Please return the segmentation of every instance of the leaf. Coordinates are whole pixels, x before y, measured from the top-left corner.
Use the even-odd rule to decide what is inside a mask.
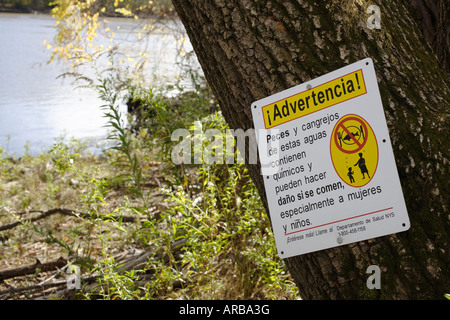
[[[133,14],[130,10],[123,8],[119,8],[114,10],[116,11],[114,12],[120,13],[125,16],[133,16]]]

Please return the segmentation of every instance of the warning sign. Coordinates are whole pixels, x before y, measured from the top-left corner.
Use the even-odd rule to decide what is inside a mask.
[[[348,66],[253,103],[252,112],[258,144],[258,149],[272,224],[279,256],[283,258],[382,236],[407,230],[410,225],[392,150],[372,59],[365,59]]]
[[[367,121],[360,116],[351,114],[345,116],[338,121],[335,126],[332,133],[332,139],[330,139],[330,154],[333,165],[336,172],[344,182],[353,187],[361,187],[369,183],[376,173],[378,162],[378,146],[375,134]]]
[[[291,96],[263,107],[264,122],[266,129],[273,127],[326,108],[361,95],[366,94],[366,89],[362,74],[362,70],[358,70],[332,80],[318,86],[312,91],[307,90]]]

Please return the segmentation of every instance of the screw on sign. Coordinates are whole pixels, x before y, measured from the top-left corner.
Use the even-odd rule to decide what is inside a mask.
[[[375,134],[367,121],[358,115],[350,114],[341,118],[336,124],[333,130],[330,141],[330,153],[333,165],[336,172],[343,181],[347,184],[354,187],[361,187],[367,184],[374,176],[377,168],[379,151]]]

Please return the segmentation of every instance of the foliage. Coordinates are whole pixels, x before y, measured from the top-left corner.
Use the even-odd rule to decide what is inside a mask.
[[[217,128],[224,132],[227,126],[222,116],[217,111],[209,115],[211,96],[209,89],[204,88],[199,92],[181,92],[177,97],[169,99],[156,90],[132,85],[124,99],[137,107],[139,125],[136,129],[137,133],[139,148],[153,152],[162,165],[161,170],[166,181],[163,190],[169,208],[161,213],[156,221],[150,217],[144,224],[142,229],[136,230],[135,236],[138,241],[156,247],[163,247],[181,239],[188,239],[181,261],[176,262],[172,257],[167,264],[156,260],[149,262],[155,270],[155,277],[143,291],[146,297],[174,296],[172,284],[176,283],[180,287],[175,297],[192,298],[273,298],[287,296],[295,296],[295,286],[289,281],[282,261],[277,257],[268,217],[263,210],[258,194],[249,177],[244,165],[211,164],[202,163],[196,166],[175,166],[170,158],[170,150],[177,142],[171,141],[171,133],[178,128],[192,128],[193,121],[199,121],[202,128]],[[120,124],[117,111],[107,116],[115,121],[114,129],[121,142],[114,149],[127,155],[128,169],[133,172],[139,161],[135,153],[134,157],[129,156],[131,136]],[[116,95],[111,99],[106,99],[118,85],[104,86],[99,87],[103,98],[110,103],[109,111],[116,101]],[[261,285],[270,288],[264,293],[259,292]],[[135,182],[142,181],[142,172]],[[131,121],[131,126],[137,125]],[[202,143],[207,146],[208,141]],[[236,277],[241,280],[236,282]]]
[[[2,185],[6,187],[8,181],[21,181],[14,190],[8,187],[0,189],[3,208],[17,208],[17,203],[23,200],[24,190],[30,190],[29,200],[18,207],[24,209],[46,206],[66,206],[92,213],[92,219],[76,218],[68,225],[56,217],[47,223],[58,222],[56,226],[28,224],[16,236],[14,232],[1,235],[6,238],[5,249],[30,237],[76,258],[75,263],[83,266],[87,272],[97,272],[102,276],[95,292],[85,292],[78,297],[84,299],[153,299],[176,298],[282,299],[296,297],[296,289],[285,269],[283,262],[277,257],[268,217],[264,212],[257,193],[244,166],[237,164],[226,164],[177,166],[163,156],[161,150],[169,150],[174,143],[166,135],[170,134],[170,127],[144,135],[142,131],[152,128],[152,122],[160,120],[150,119],[135,136],[126,128],[113,126],[115,130],[112,134],[121,135],[114,148],[99,156],[86,153],[81,144],[75,141],[65,142],[61,138],[47,153],[35,157],[29,156],[16,160],[3,153],[1,164]],[[145,268],[131,273],[118,273],[114,254],[129,245],[139,248],[164,248],[181,239],[187,239],[181,258],[177,259],[167,251],[167,259],[150,258]],[[133,166],[139,168],[142,182],[148,182],[156,172],[148,165],[150,155],[159,165],[161,187],[142,187],[143,194],[161,194],[167,205],[155,215],[156,201],[150,201],[145,215],[137,223],[125,224],[116,219],[98,218],[98,214],[104,215],[143,213],[136,208],[142,208],[144,200],[137,193],[128,191],[136,187],[128,177],[133,177]],[[173,99],[164,98],[149,90],[144,90],[149,103],[151,95],[157,110],[158,119],[169,119],[173,100],[180,99],[201,115],[209,111],[209,99],[205,97],[194,100],[193,95],[185,94]],[[196,120],[206,127],[227,128],[219,112]],[[136,286],[137,275],[153,270],[152,280],[141,286]],[[191,126],[192,118],[176,125]],[[107,105],[119,103],[116,99],[109,100],[104,96]],[[116,114],[110,121],[121,122]],[[98,90],[113,90],[106,85]],[[31,171],[24,176],[21,168]],[[3,258],[11,258],[11,253]]]
[[[100,79],[101,83],[97,87],[100,97],[106,104],[100,107],[104,110],[104,115],[108,120],[106,125],[113,129],[108,139],[112,140],[117,143],[110,148],[119,152],[119,156],[116,161],[116,165],[127,168],[130,173],[126,175],[127,181],[131,182],[131,187],[128,189],[142,200],[143,204],[143,208],[135,208],[138,210],[148,210],[148,197],[145,197],[142,186],[142,170],[139,166],[137,155],[132,149],[130,134],[126,128],[120,113],[118,102],[118,92],[113,91],[114,81],[110,78]]]
[[[137,20],[143,17],[143,21],[139,35],[139,39],[141,39],[141,35],[150,32],[156,28],[156,21],[153,17],[163,17],[175,14],[170,0],[145,1],[119,0],[108,0],[104,1],[86,0],[55,0],[51,3],[53,7],[51,12],[52,16],[56,18],[56,25],[57,33],[52,43],[46,41],[45,43],[48,49],[52,52],[50,61],[54,61],[55,58],[66,61],[70,61],[75,65],[93,60],[95,56],[102,52],[106,52],[112,49],[112,46],[104,47],[106,46],[96,44],[95,40],[99,35],[100,30],[102,30],[102,36],[108,38],[111,43],[116,33],[119,29],[113,30],[107,26],[105,16],[111,16],[130,17]],[[103,29],[99,28],[103,25],[106,25]]]
[[[200,192],[191,196],[180,187],[173,192],[169,192],[170,198],[174,203],[165,214],[168,225],[167,229],[173,239],[188,238],[188,248],[183,257],[183,265],[187,275],[196,275],[198,282],[194,284],[186,283],[184,296],[190,298],[206,298],[210,297],[234,299],[239,298],[278,298],[292,294],[283,290],[294,288],[283,283],[287,277],[282,263],[276,255],[270,224],[267,216],[263,211],[257,191],[252,184],[245,168],[241,165],[215,165],[200,167],[199,181],[203,184]],[[261,285],[270,288],[261,296]]]
[[[66,74],[96,90],[104,103],[102,107],[110,129],[109,146],[100,156],[86,152],[87,145],[75,140],[58,139],[48,152],[33,157],[27,154],[18,160],[0,149],[0,225],[25,217],[17,211],[39,208],[71,207],[91,217],[50,217],[43,223],[24,223],[18,232],[7,232],[1,235],[3,257],[0,261],[0,267],[23,253],[26,240],[37,243],[54,257],[65,254],[71,257],[72,263],[82,266],[85,272],[100,274],[96,287],[79,291],[79,299],[291,299],[297,297],[297,290],[276,252],[270,223],[245,167],[239,164],[208,163],[175,165],[170,158],[171,150],[178,142],[171,139],[172,132],[179,128],[189,129],[193,136],[194,123],[205,129],[214,128],[222,132],[228,128],[215,103],[210,89],[199,74],[191,69],[189,63],[190,55],[186,55],[185,74],[193,81],[193,90],[189,91],[177,84],[164,87],[146,87],[129,71],[116,68],[113,59],[117,49],[96,47],[94,43],[104,15],[118,14],[137,18],[156,13],[172,14],[170,1],[95,1],[55,0],[52,13],[57,19],[57,36],[51,46],[53,56],[71,62],[73,66],[92,63],[96,79],[86,77],[75,70]],[[132,272],[121,273],[117,254],[129,248],[136,250],[153,250],[162,254],[149,258],[145,266]],[[186,242],[179,256],[175,257],[169,249],[173,243],[181,240]],[[110,69],[98,70],[96,62],[105,55],[109,60]],[[126,103],[134,111],[126,118],[119,110]],[[124,215],[138,216],[134,223],[121,223]],[[143,284],[138,279],[143,274],[152,276]],[[22,264],[33,262],[29,254]],[[202,145],[207,146],[210,142],[202,138]]]
[[[182,94],[183,117],[174,117],[174,110],[170,100],[164,99],[149,91],[149,95],[141,95],[139,99],[150,110],[155,110],[154,117],[147,117],[142,129],[147,131],[160,147],[159,157],[162,161],[167,185],[164,189],[166,200],[170,205],[166,211],[161,212],[160,218],[152,227],[153,233],[148,233],[140,239],[146,243],[157,244],[163,246],[182,239],[187,239],[187,244],[181,262],[172,261],[168,264],[155,263],[154,267],[158,275],[147,289],[150,296],[173,296],[173,283],[179,283],[180,289],[176,297],[191,298],[269,298],[295,296],[295,286],[289,281],[282,261],[277,257],[269,220],[264,211],[257,192],[244,166],[237,164],[208,164],[203,161],[201,165],[175,166],[169,158],[171,148],[176,143],[168,139],[175,128],[192,128],[193,121],[199,121],[202,128],[216,128],[224,131],[228,127],[219,112],[205,116],[208,112],[210,99],[205,90],[203,95],[196,94],[197,100],[193,102],[191,94]],[[269,288],[264,294],[259,292],[261,286]],[[153,122],[158,123],[158,129],[153,128]],[[204,141],[204,146],[210,142]]]

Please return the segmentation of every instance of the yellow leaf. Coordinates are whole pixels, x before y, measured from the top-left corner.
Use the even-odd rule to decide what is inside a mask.
[[[123,8],[122,8],[115,9],[115,12],[120,13],[125,16],[131,16],[133,15],[131,11],[127,9]]]

